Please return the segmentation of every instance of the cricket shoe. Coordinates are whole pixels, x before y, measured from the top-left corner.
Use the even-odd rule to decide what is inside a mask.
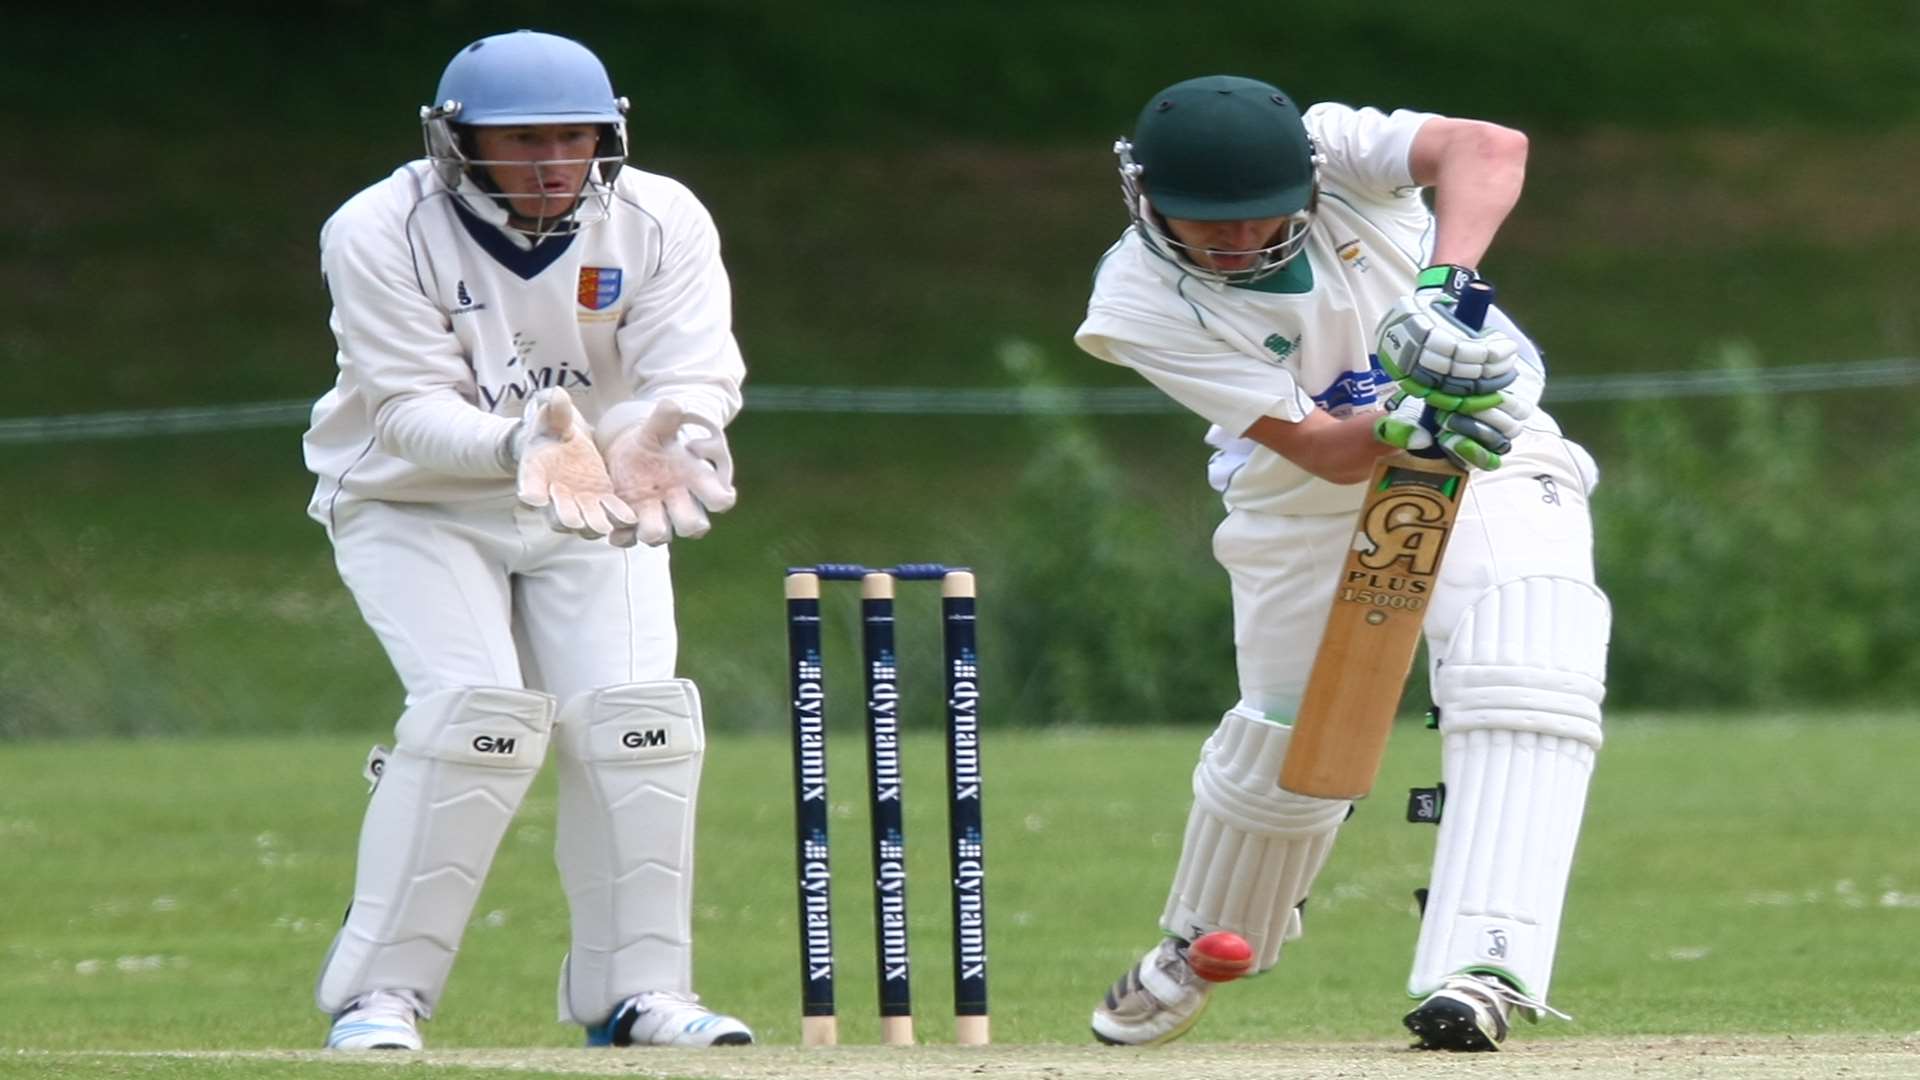
[[[714,1012],[700,1003],[697,995],[655,991],[630,997],[616,1008],[606,1023],[587,1029],[587,1046],[621,1046],[644,1045],[688,1047],[747,1045],[754,1041],[750,1028],[736,1018]]]
[[[1515,1009],[1522,1009],[1531,1020],[1546,1012],[1566,1020],[1570,1017],[1520,992],[1498,977],[1488,974],[1458,974],[1447,977],[1442,985],[1405,1016],[1404,1023],[1419,1039],[1415,1049],[1473,1052],[1496,1051],[1510,1033],[1510,1021]]]
[[[1197,976],[1187,960],[1187,943],[1172,937],[1161,941],[1112,985],[1100,1006],[1092,1013],[1092,1032],[1095,1038],[1106,1045],[1133,1046],[1156,1045],[1171,1041],[1189,1031],[1209,1003],[1213,984]]]
[[[327,1049],[350,1050],[420,1050],[424,1044],[418,1029],[420,1010],[417,998],[409,991],[374,991],[357,998],[335,1017],[325,1044]]]

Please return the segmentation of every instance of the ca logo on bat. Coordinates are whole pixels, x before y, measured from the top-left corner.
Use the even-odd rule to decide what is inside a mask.
[[[1362,528],[1370,547],[1359,556],[1361,564],[1372,570],[1384,570],[1402,563],[1404,571],[1421,576],[1431,576],[1436,570],[1447,536],[1448,507],[1439,494],[1420,487],[1414,487],[1381,499],[1370,508]]]

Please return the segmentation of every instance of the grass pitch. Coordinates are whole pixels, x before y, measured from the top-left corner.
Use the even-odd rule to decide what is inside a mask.
[[[1920,792],[1907,782],[1920,730],[1905,716],[1831,715],[1742,718],[1624,716],[1611,718],[1569,900],[1553,1001],[1576,1020],[1520,1030],[1507,1070],[1573,1053],[1587,1076],[1611,1061],[1750,1054],[1744,1035],[1781,1050],[1725,1075],[1829,1075],[1800,1036],[1834,1037],[1834,1060],[1870,1077],[1880,1054],[1913,1065],[1913,941],[1920,938]],[[1,1077],[337,1076],[350,1066],[304,1055],[324,1034],[309,987],[347,896],[364,787],[357,778],[365,740],[328,738],[30,742],[9,748],[0,811],[8,916],[0,927]],[[1149,942],[1177,848],[1200,729],[1125,730],[990,731],[985,749],[992,999],[997,1044],[1057,1046],[1067,1075],[1106,1075],[1115,1059],[1079,1056],[1088,1011],[1106,985]],[[1310,906],[1307,933],[1272,974],[1224,989],[1192,1039],[1188,1077],[1247,1068],[1232,1046],[1270,1046],[1277,1063],[1297,1054],[1378,1056],[1399,1045],[1404,977],[1417,927],[1410,891],[1424,881],[1432,831],[1401,821],[1401,792],[1436,775],[1437,738],[1414,724],[1397,730],[1380,786],[1348,826]],[[702,801],[696,915],[698,987],[717,1006],[747,1018],[767,1047],[735,1063],[780,1075],[773,1053],[799,1039],[788,745],[776,736],[719,736],[711,748]],[[553,1021],[551,988],[565,940],[564,904],[552,871],[552,777],[544,775],[506,837],[428,1040],[450,1075],[486,1076],[508,1067],[560,1074],[610,1067],[576,1053],[578,1032]],[[922,1042],[950,1040],[942,773],[934,735],[909,743],[907,781],[916,1002]],[[859,733],[835,731],[836,908],[844,1043],[876,1042],[863,778]],[[847,1067],[938,1075],[946,1054],[861,1057]],[[1024,1076],[1012,1058],[987,1056],[988,1072]]]

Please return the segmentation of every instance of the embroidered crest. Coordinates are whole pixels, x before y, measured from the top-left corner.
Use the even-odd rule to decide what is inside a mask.
[[[621,268],[595,267],[582,267],[579,272],[577,297],[579,306],[594,310],[605,309],[619,297],[622,283],[622,272]]]

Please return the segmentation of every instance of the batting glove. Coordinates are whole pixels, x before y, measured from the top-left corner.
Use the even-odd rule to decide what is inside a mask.
[[[1437,266],[1421,271],[1415,293],[1402,298],[1381,321],[1376,332],[1376,352],[1384,368],[1405,393],[1426,400],[1442,411],[1475,413],[1498,404],[1492,395],[1514,382],[1519,346],[1511,337],[1497,330],[1476,330],[1460,322],[1453,314],[1461,288],[1474,279],[1472,271],[1460,267]]]
[[[1388,412],[1374,423],[1375,439],[1422,457],[1445,457],[1461,469],[1486,471],[1498,468],[1520,430],[1521,419],[1501,410],[1490,410],[1476,415],[1438,411],[1422,400],[1401,392],[1388,401]],[[1524,403],[1514,402],[1519,408],[1525,409]]]

